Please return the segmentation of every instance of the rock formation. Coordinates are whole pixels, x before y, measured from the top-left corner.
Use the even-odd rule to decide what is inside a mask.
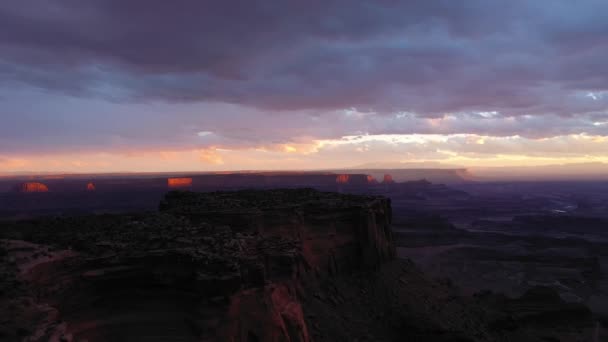
[[[340,189],[342,185],[347,185],[352,188],[355,187],[362,187],[364,188],[369,186],[370,184],[368,175],[362,174],[338,174],[336,177],[336,182],[339,186]]]
[[[303,256],[308,267],[317,273],[330,273],[343,269],[352,270],[356,265],[377,266],[381,261],[392,259],[395,254],[390,227],[391,213],[390,200],[382,197],[345,195],[319,192],[311,189],[223,192],[200,194],[188,192],[169,192],[160,206],[161,211],[174,215],[186,217],[193,221],[207,222],[219,225],[229,225],[234,230],[240,232],[253,232],[267,238],[291,236],[299,236]]]
[[[341,175],[337,175],[336,179],[336,183],[341,184],[347,184],[349,181],[349,175],[345,174],[339,174]]]
[[[393,177],[389,174],[384,174],[383,181],[381,181],[385,184],[390,184],[394,183]]]
[[[86,187],[86,190],[89,191],[95,191],[96,189],[95,184],[91,182],[89,182]]]
[[[18,192],[25,193],[48,192],[49,191],[48,187],[44,184],[39,182],[26,182],[19,184],[16,188],[17,193]]]
[[[511,327],[494,331],[490,323],[503,324],[501,309],[486,310],[487,300],[471,301],[458,297],[456,289],[447,284],[430,281],[408,261],[394,260],[395,250],[391,229],[391,202],[384,197],[347,195],[321,192],[310,189],[197,193],[176,191],[168,193],[161,203],[159,212],[136,214],[67,217],[20,222],[0,222],[0,327],[0,340],[47,341],[105,341],[128,340],[213,341],[385,341],[408,340],[431,341],[527,341],[524,333],[536,333],[531,322],[521,320],[526,330]],[[576,329],[587,330],[586,320],[577,320]],[[554,310],[561,304],[549,299]],[[489,311],[494,320],[485,319]]]
[[[433,183],[455,184],[464,183],[475,179],[467,169],[450,169],[428,168],[388,168],[380,167],[378,168],[366,168],[344,169],[334,171],[343,174],[365,174],[372,175],[381,181],[383,174],[390,174],[395,182],[400,182],[414,181],[422,179],[427,179]]]
[[[191,187],[193,182],[191,178],[168,178],[167,180],[167,184],[170,189]]]
[[[300,299],[308,284],[332,275],[374,268],[395,257],[390,228],[391,209],[389,199],[318,192],[310,189],[293,190],[223,192],[211,193],[170,192],[161,204],[161,213],[137,216],[96,216],[24,223],[9,227],[4,232],[26,233],[32,242],[4,241],[6,253],[15,261],[15,281],[25,285],[15,300],[35,302],[20,315],[40,317],[38,322],[23,326],[22,336],[34,341],[44,341],[59,336],[65,339],[96,341],[121,339],[127,337],[162,336],[166,339],[189,338],[224,341],[310,341],[309,334]],[[33,288],[36,292],[28,293],[24,288]],[[54,248],[45,247],[50,242]]]

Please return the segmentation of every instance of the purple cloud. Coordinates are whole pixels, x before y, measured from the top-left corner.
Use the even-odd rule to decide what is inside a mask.
[[[357,134],[462,133],[539,137],[582,133],[608,135],[608,125],[601,124],[608,115],[608,22],[602,17],[608,10],[606,1],[522,1],[495,2],[331,0],[298,1],[94,0],[85,2],[74,0],[7,0],[0,3],[0,119],[0,152],[114,148],[148,148],[221,145],[226,146],[250,146],[310,139],[328,139]],[[372,114],[363,118],[344,117],[344,111],[352,108]],[[426,118],[439,118],[442,125],[432,125]],[[212,136],[200,138],[199,131],[215,132]],[[479,111],[497,113],[492,117],[479,116]],[[19,132],[30,129],[27,139]]]

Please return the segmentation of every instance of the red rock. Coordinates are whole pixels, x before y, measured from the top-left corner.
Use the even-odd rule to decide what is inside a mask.
[[[41,305],[49,306],[58,313],[55,318],[28,321],[28,334],[44,328],[45,334],[29,339],[33,341],[51,341],[46,325],[64,324],[65,329],[59,332],[68,340],[139,340],[147,336],[161,336],[166,340],[309,342],[312,338],[303,311],[302,299],[308,286],[333,276],[374,269],[396,256],[390,226],[391,215],[390,200],[382,197],[346,195],[321,192],[310,189],[198,193],[177,191],[169,192],[160,207],[161,212],[137,216],[96,216],[53,221],[55,225],[72,231],[72,235],[54,234],[42,224],[36,230],[40,240],[55,242],[64,247],[59,257],[48,258],[43,254],[23,272],[22,285],[35,291],[28,295]]]
[[[304,317],[301,305],[297,299],[285,285],[272,284],[260,289],[254,289],[242,291],[231,298],[231,303],[227,315],[227,319],[220,333],[221,339],[227,341],[274,341],[297,342],[306,342],[310,341],[308,330]]]
[[[49,191],[48,187],[44,184],[39,182],[26,182],[17,186],[17,191],[19,192],[26,193],[43,192],[47,192]]]
[[[93,184],[95,183],[89,182],[86,187],[86,190],[89,191],[95,191],[96,189],[95,185]]]
[[[336,183],[342,184],[346,184],[350,182],[349,181],[350,176],[346,174],[341,174],[336,177]]]
[[[168,177],[167,182],[169,188],[178,188],[191,187],[192,185],[192,178],[169,178]]]
[[[383,183],[386,184],[394,183],[394,181],[391,175],[389,174],[385,174],[383,179]]]

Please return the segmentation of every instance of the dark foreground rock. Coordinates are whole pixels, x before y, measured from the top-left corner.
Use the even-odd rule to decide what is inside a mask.
[[[409,262],[396,260],[390,227],[391,215],[390,200],[380,197],[343,195],[300,189],[294,190],[249,191],[206,193],[170,192],[161,204],[160,212],[125,215],[109,215],[43,219],[2,225],[0,251],[0,340],[51,341],[361,341],[552,341],[574,341],[592,336],[596,328],[592,317],[584,307],[571,308],[551,295],[532,293],[530,298],[514,300],[490,294],[473,298],[460,297],[450,283],[430,281]],[[566,309],[558,332],[551,328],[551,314]],[[533,317],[544,318],[539,326]],[[533,316],[517,315],[524,311]]]

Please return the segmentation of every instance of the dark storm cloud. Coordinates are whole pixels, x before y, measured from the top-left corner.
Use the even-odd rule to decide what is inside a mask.
[[[244,148],[371,134],[477,134],[503,137],[517,135],[533,139],[573,134],[608,136],[608,21],[603,17],[608,11],[607,1],[454,1],[326,0],[293,1],[115,0],[2,0],[0,4],[0,155],[35,153],[179,149],[211,147]],[[508,148],[489,144],[483,148]]]
[[[606,109],[606,101],[592,101],[584,92],[608,90],[608,23],[602,16],[608,9],[608,3],[601,1],[499,1],[381,1],[359,0],[309,1],[233,1],[93,0],[89,1],[63,0],[38,1],[11,0],[0,3],[0,71],[5,82],[17,80],[48,89],[64,91],[81,96],[97,92],[99,85],[111,86],[120,98],[140,100],[161,99],[172,101],[220,101],[276,109],[337,109],[354,107],[384,112],[405,110],[432,116],[440,113],[472,110],[496,110],[509,115],[552,113],[566,115]]]

